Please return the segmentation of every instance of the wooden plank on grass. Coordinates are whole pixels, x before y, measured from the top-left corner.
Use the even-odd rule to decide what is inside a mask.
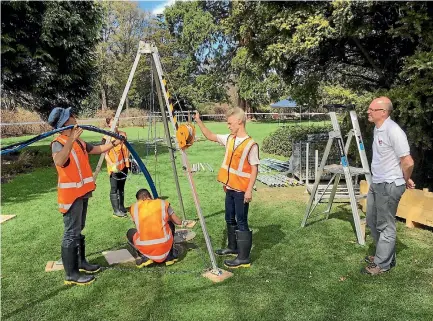
[[[62,264],[57,264],[57,261],[48,261],[45,268],[45,272],[49,272],[62,270],[64,269]]]
[[[13,218],[17,216],[15,215],[0,215],[0,224],[1,224],[7,221],[8,220],[12,219]]]

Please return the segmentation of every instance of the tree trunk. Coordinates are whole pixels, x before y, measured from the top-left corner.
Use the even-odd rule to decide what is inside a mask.
[[[101,86],[101,107],[104,112],[107,108],[106,94],[105,90],[103,86]]]
[[[126,115],[129,116],[129,99],[127,96],[125,102]]]

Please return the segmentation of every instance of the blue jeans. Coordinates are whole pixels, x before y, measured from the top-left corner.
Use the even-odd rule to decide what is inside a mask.
[[[244,198],[245,192],[238,192],[233,190],[227,189],[226,193],[225,204],[225,219],[227,224],[232,225],[237,225],[239,231],[249,231],[248,222],[248,215],[249,203],[244,203]]]

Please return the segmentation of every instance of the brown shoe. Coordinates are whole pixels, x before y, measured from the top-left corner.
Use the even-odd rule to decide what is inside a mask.
[[[369,264],[374,264],[374,257],[376,256],[372,256],[369,255],[365,256],[364,261]],[[390,268],[392,268],[396,266],[396,262],[394,258],[390,264]]]
[[[390,270],[387,270],[383,269],[376,265],[377,264],[371,263],[373,264],[370,264],[366,267],[361,270],[361,273],[366,274],[373,275],[377,275],[388,271]]]
[[[364,261],[369,264],[375,263],[374,262],[374,256],[368,255],[366,257],[365,255]]]

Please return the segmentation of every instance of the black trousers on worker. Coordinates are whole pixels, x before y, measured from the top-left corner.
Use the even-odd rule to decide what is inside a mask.
[[[119,192],[122,193],[124,192],[125,185],[128,172],[128,168],[124,167],[121,172],[117,173],[111,173],[110,176],[110,184],[111,188],[110,190],[110,194],[115,194]]]
[[[85,226],[86,219],[87,213],[88,202],[88,198],[80,197],[74,201],[71,207],[68,212],[63,215],[64,227],[64,233],[62,243],[62,247],[73,247],[78,246],[81,238],[83,238],[81,233]]]
[[[245,194],[244,192],[240,192],[233,190],[227,189],[226,193],[225,204],[225,220],[228,225],[237,226],[239,231],[249,231],[248,221],[248,217],[249,203],[244,203],[244,198]]]
[[[134,245],[133,241],[133,237],[137,231],[137,229],[136,228],[132,228],[128,230],[126,235],[129,242],[134,248],[137,252],[139,252],[138,250]],[[168,224],[171,230],[172,235],[174,238],[175,232],[175,226],[173,222],[169,221]],[[173,242],[173,244],[172,249],[174,245],[174,240]]]

